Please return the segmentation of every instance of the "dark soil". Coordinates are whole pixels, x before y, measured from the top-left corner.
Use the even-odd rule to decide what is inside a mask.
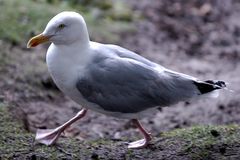
[[[129,49],[135,51],[143,56],[168,68],[194,76],[204,80],[213,79],[217,79],[229,82],[228,87],[235,92],[230,92],[225,90],[221,92],[219,98],[187,102],[183,102],[173,106],[165,108],[149,117],[144,117],[141,121],[146,128],[152,131],[153,135],[155,136],[164,131],[196,125],[203,124],[212,124],[216,125],[229,124],[240,124],[240,80],[239,76],[240,72],[240,24],[239,20],[240,14],[240,2],[236,0],[206,0],[202,1],[192,0],[170,0],[166,1],[162,0],[155,1],[143,0],[140,2],[135,0],[127,3],[133,7],[133,11],[141,14],[141,18],[134,22],[137,28],[136,32],[122,34],[120,45]],[[34,133],[37,128],[53,128],[63,123],[73,116],[81,107],[73,102],[56,89],[49,76],[47,70],[45,63],[45,56],[46,48],[39,48],[32,50],[28,50],[0,41],[1,55],[0,74],[1,78],[0,85],[0,101],[13,105],[17,107],[13,111],[16,117],[23,119],[25,126],[27,130]],[[131,141],[141,137],[136,128],[127,120],[118,119],[93,112],[89,112],[86,117],[66,130],[64,137],[74,137],[78,139],[87,141],[96,140],[100,138],[120,140],[124,139]],[[168,149],[168,153],[158,152],[159,159],[167,159],[171,154]],[[217,148],[210,148],[213,152],[218,149],[224,154],[228,149],[222,145]],[[92,159],[98,159],[98,153],[92,153]],[[139,158],[145,157],[145,159],[150,158],[144,156],[139,152]],[[111,154],[109,150],[99,151],[97,152],[104,152]],[[182,157],[189,158],[183,153]],[[213,135],[218,135],[213,131]],[[164,144],[159,145],[164,148]],[[122,152],[118,148],[119,154]]]

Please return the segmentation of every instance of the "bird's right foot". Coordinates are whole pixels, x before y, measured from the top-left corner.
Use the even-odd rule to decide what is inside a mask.
[[[140,140],[139,140],[129,143],[128,148],[131,149],[138,149],[143,148],[147,146],[149,144],[150,140],[142,139]]]

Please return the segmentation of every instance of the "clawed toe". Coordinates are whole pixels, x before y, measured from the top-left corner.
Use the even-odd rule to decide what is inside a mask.
[[[143,139],[129,143],[128,148],[131,149],[137,149],[146,147],[148,145],[148,141],[145,140],[147,139]]]

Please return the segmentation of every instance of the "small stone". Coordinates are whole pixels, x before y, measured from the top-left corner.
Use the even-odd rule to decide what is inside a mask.
[[[1,104],[4,100],[4,96],[2,95],[0,95],[0,102]]]
[[[220,133],[216,130],[212,129],[214,130],[212,130],[209,132],[213,135],[212,136],[216,137],[220,136]]]
[[[38,157],[34,154],[32,155],[31,155],[30,159],[32,160],[36,160],[37,158]]]
[[[224,105],[220,105],[217,107],[221,110],[224,110],[225,106]]]
[[[219,150],[221,154],[225,154],[226,152],[226,148],[227,147],[223,146],[219,148]]]
[[[94,152],[93,152],[91,156],[91,159],[96,160],[100,159],[99,158],[98,154]]]

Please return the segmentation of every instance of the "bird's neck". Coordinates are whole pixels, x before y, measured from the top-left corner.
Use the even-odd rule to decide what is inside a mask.
[[[90,46],[90,42],[89,38],[83,38],[85,39],[80,39],[76,41],[69,43],[66,44],[62,43],[53,43],[54,46],[58,48],[66,49],[69,48],[69,49],[74,48],[78,48],[80,50],[86,48],[88,48]]]
[[[91,57],[91,53],[89,47],[90,49],[90,42],[77,42],[75,43],[74,43],[66,45],[60,45],[52,44],[51,48],[50,50],[55,52],[57,53],[56,56],[57,59],[63,59],[64,61],[68,61],[74,63],[81,63],[85,64],[90,58]]]

